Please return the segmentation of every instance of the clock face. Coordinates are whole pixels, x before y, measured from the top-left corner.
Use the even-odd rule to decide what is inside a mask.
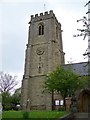
[[[42,55],[44,52],[43,48],[42,47],[38,47],[40,48],[37,48],[36,52],[38,55]]]

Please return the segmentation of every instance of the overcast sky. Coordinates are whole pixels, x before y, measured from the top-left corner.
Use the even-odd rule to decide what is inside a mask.
[[[83,37],[74,38],[73,35],[78,33],[77,28],[80,28],[82,25],[82,23],[77,23],[77,19],[80,19],[84,17],[82,16],[86,16],[86,12],[88,11],[88,7],[84,7],[84,5],[89,1],[87,0],[0,0],[0,48],[1,46],[0,55],[1,57],[0,62],[1,70],[8,73],[18,75],[18,76],[21,81],[23,74],[24,70],[25,56],[25,52],[26,46],[28,39],[28,28],[29,24],[28,23],[30,20],[30,16],[38,13],[38,14],[42,12],[53,10],[59,22],[61,23],[62,27],[63,33],[62,33],[63,47],[65,54],[65,63],[69,63],[67,62],[70,61],[74,62],[74,63],[87,61],[87,59],[84,59],[83,54],[85,51],[87,47],[87,39],[83,41]]]

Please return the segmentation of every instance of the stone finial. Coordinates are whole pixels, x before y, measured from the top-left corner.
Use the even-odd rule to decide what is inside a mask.
[[[43,14],[48,15],[48,11],[47,11]]]
[[[38,17],[38,14],[35,14],[35,18]]]
[[[40,13],[40,16],[43,16],[43,13]]]
[[[52,14],[53,12],[53,10],[50,10],[49,13]]]
[[[61,28],[61,23],[59,21],[58,23]]]
[[[34,17],[33,14],[32,16],[31,14],[31,21]]]

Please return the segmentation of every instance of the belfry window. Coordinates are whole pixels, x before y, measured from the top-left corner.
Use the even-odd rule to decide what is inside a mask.
[[[39,35],[44,35],[44,25],[40,24],[39,27]]]

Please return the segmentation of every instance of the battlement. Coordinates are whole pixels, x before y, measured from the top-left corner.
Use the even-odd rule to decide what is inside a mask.
[[[57,18],[56,18],[54,12],[53,14],[53,10],[48,11],[50,12],[47,11],[43,13],[32,15],[31,16],[31,21],[29,23],[42,20],[52,18],[56,19],[57,22],[58,22]]]

